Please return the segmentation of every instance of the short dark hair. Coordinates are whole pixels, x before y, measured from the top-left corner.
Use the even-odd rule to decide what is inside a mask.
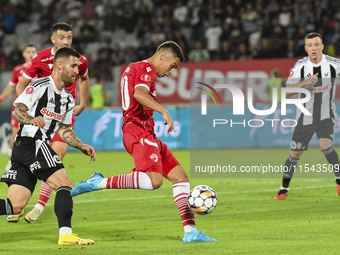
[[[23,49],[24,50],[29,47],[33,47],[37,49],[37,48],[34,44],[30,43],[29,43],[25,45]]]
[[[75,50],[72,48],[66,47],[62,47],[58,49],[55,54],[54,59],[54,63],[56,63],[56,59],[57,61],[59,58],[63,57],[70,58],[68,57],[73,56],[79,59],[80,58],[80,54]]]
[[[72,31],[72,27],[68,24],[63,22],[61,22],[54,24],[52,27],[52,35],[55,31],[56,33],[58,30],[67,31],[65,32]]]
[[[159,51],[163,49],[170,50],[175,56],[175,57],[179,58],[182,63],[185,60],[184,55],[181,48],[180,47],[176,42],[172,41],[167,41],[158,46],[157,51]]]
[[[322,43],[322,38],[321,34],[320,34],[316,32],[312,32],[308,33],[305,37],[305,41],[306,43],[306,39],[313,39],[311,38],[319,37],[321,40]]]

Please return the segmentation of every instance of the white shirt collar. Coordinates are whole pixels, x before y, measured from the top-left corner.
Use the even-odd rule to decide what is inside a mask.
[[[53,79],[51,75],[49,76],[48,76],[52,85],[52,87],[55,93],[59,94],[60,95],[62,91],[63,90],[58,90]]]

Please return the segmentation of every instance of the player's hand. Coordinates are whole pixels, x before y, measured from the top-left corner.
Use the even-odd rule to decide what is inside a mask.
[[[39,117],[36,117],[33,119],[31,124],[40,128],[43,128],[45,126],[45,122],[42,116],[37,116]]]
[[[74,110],[74,115],[77,116],[85,109],[85,106],[77,105]]]
[[[304,88],[305,86],[308,90],[308,87],[313,87],[318,81],[318,73],[314,74],[313,76],[311,76],[306,80]]]
[[[164,120],[164,124],[167,125],[167,124],[169,125],[167,130],[167,134],[168,134],[172,131],[174,130],[174,124],[171,116],[169,112],[167,110],[163,115]]]
[[[91,157],[91,161],[95,161],[96,157],[95,149],[91,146],[89,145],[85,145],[84,143],[84,145],[81,149],[81,150],[84,154],[89,156]]]

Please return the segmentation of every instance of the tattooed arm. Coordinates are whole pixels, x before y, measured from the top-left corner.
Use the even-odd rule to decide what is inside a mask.
[[[24,104],[22,103],[18,103],[16,106],[13,116],[18,122],[22,124],[38,126],[40,128],[44,127],[45,123],[44,118],[43,120],[42,116],[34,117],[30,116],[27,112],[28,111],[28,107]]]
[[[80,150],[85,154],[91,157],[91,162],[92,160],[94,161],[96,157],[96,155],[95,151],[93,147],[89,145],[86,145],[79,140],[76,136],[74,132],[70,127],[70,125],[59,123],[58,133],[61,138],[62,138],[64,142],[71,146]]]

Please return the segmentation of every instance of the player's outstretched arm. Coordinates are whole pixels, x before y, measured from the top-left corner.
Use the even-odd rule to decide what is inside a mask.
[[[80,99],[80,104],[76,106],[74,111],[74,115],[77,116],[85,109],[87,100],[88,99],[89,89],[89,77],[87,73],[85,76],[79,76],[80,80],[79,81]]]
[[[147,88],[143,86],[137,86],[135,89],[134,94],[134,98],[141,104],[162,114],[164,119],[164,124],[168,124],[169,126],[167,130],[167,134],[169,134],[169,132],[173,131],[174,127],[174,124],[171,116],[169,112],[154,100],[153,99],[149,94]]]
[[[5,100],[8,96],[10,96],[12,94],[15,89],[15,87],[9,84],[8,84],[0,96],[0,105],[4,99]]]
[[[17,85],[16,91],[18,96],[21,95],[21,94],[25,89],[27,86],[31,81],[31,79],[29,79],[24,76],[22,76],[18,84]]]
[[[96,155],[95,151],[93,147],[89,145],[86,145],[79,140],[76,136],[74,132],[70,127],[70,125],[65,125],[67,124],[60,123],[59,126],[58,131],[57,131],[59,135],[63,140],[66,143],[71,146],[80,150],[86,155],[90,156],[92,162],[93,161],[96,159]]]
[[[30,116],[27,112],[28,111],[28,107],[25,104],[21,103],[17,103],[13,116],[19,123],[28,125],[32,125],[36,126],[40,128],[44,127],[45,123],[45,122],[42,116],[34,117]]]

